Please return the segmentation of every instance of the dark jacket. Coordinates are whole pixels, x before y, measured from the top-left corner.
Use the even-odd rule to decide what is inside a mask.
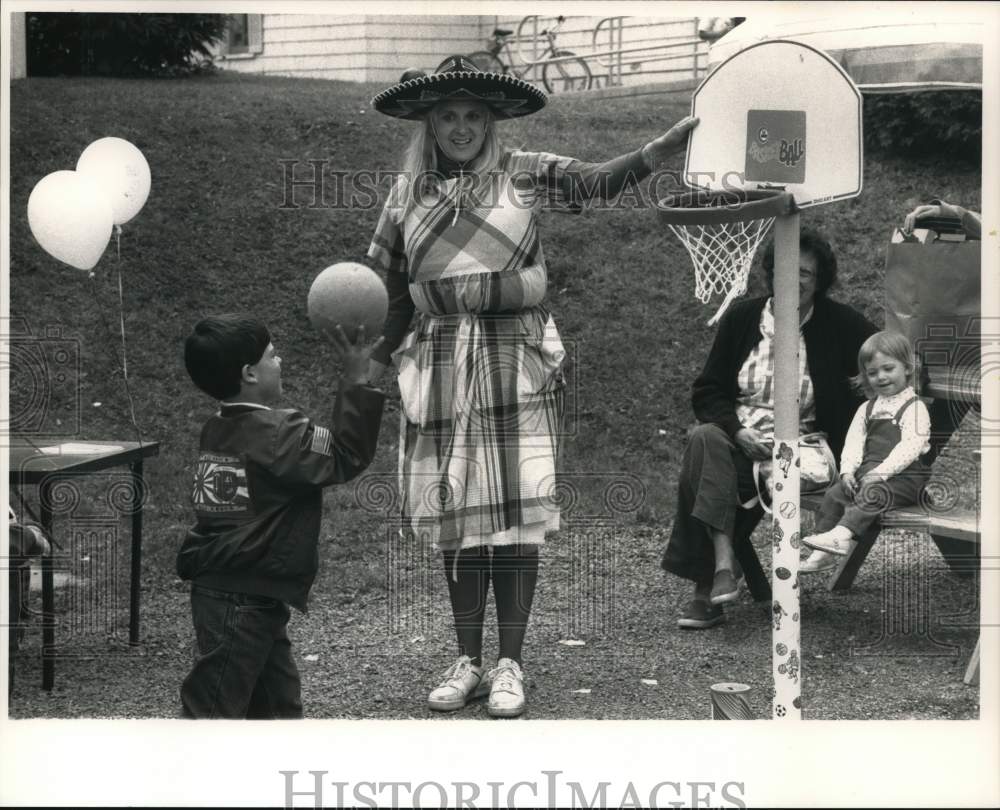
[[[188,533],[177,557],[178,576],[213,589],[277,598],[305,612],[308,594],[318,569],[318,548],[322,511],[322,487],[349,481],[368,466],[375,454],[385,395],[367,386],[342,386],[334,406],[332,431],[316,425],[300,412],[288,409],[265,409],[247,405],[226,405],[203,426],[192,498],[197,522]]]
[[[857,357],[861,344],[878,329],[861,314],[847,305],[822,297],[816,297],[812,315],[803,328],[809,374],[814,388],[816,419],[816,429],[828,433],[830,447],[838,460],[852,417],[864,397],[852,390],[849,378],[857,374]],[[761,341],[760,320],[768,296],[740,300],[733,304],[723,317],[703,370],[693,384],[692,403],[695,415],[700,422],[718,424],[733,438],[742,426],[736,414],[739,371],[752,350]]]

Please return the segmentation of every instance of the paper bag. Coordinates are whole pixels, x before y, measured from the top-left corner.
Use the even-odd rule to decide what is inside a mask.
[[[888,247],[885,274],[885,329],[907,335],[931,384],[978,376],[980,360],[981,320],[980,285],[980,241],[932,241],[924,243],[914,240],[891,243]]]

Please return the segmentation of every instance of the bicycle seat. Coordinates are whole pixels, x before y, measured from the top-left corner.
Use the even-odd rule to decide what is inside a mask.
[[[494,30],[493,35],[495,37],[503,37],[510,36],[514,33],[512,30],[498,29],[500,28]]]

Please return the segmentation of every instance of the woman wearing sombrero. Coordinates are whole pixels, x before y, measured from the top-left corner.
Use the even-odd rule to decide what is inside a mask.
[[[386,368],[392,354],[398,369],[401,396],[400,485],[405,542],[429,542],[442,549],[460,655],[428,697],[430,709],[450,712],[489,692],[488,712],[494,716],[517,716],[525,710],[521,653],[538,574],[538,549],[560,521],[554,486],[564,400],[563,347],[552,318],[542,304],[546,289],[546,269],[538,234],[538,212],[543,206],[577,210],[584,199],[615,196],[628,184],[646,176],[667,157],[681,150],[696,119],[685,118],[661,137],[630,153],[598,165],[552,154],[509,150],[501,145],[494,122],[538,112],[547,99],[535,86],[511,76],[482,72],[463,56],[452,56],[429,75],[405,79],[373,98],[373,108],[386,115],[418,122],[405,156],[403,170],[383,210],[367,256],[386,269],[390,303],[383,344],[373,355],[372,380]],[[500,646],[496,668],[484,675],[482,651],[483,620],[491,581],[496,604]],[[415,309],[419,314],[415,329],[408,331]]]

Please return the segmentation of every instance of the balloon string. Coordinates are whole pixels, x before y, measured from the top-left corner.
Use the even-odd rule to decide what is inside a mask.
[[[122,347],[122,366],[124,386],[129,405],[130,418],[136,433],[138,444],[142,447],[142,437],[136,418],[133,398],[130,389],[127,366],[127,353],[126,334],[124,320],[124,307],[123,284],[120,249],[121,226],[115,224],[118,291],[119,297],[119,312]]]
[[[120,330],[122,341],[122,364],[125,383],[127,389],[128,381],[127,360],[124,318],[123,285],[121,266],[120,244],[121,230],[120,225],[115,225],[116,245],[116,260],[119,302]]]
[[[117,261],[120,325],[120,329],[122,344],[122,366],[124,386],[129,405],[129,412],[132,424],[134,428],[138,445],[143,446],[142,435],[135,416],[134,402],[130,388],[127,369],[127,346],[124,319],[123,281],[122,277],[120,249],[117,256]],[[94,297],[97,310],[103,323],[106,337],[110,337],[113,329],[107,319],[103,300],[99,293],[97,277],[95,271],[90,271],[88,275],[92,281],[91,290]],[[121,231],[120,226],[116,226],[116,234],[119,239]],[[115,352],[115,362],[117,363],[117,352]]]

